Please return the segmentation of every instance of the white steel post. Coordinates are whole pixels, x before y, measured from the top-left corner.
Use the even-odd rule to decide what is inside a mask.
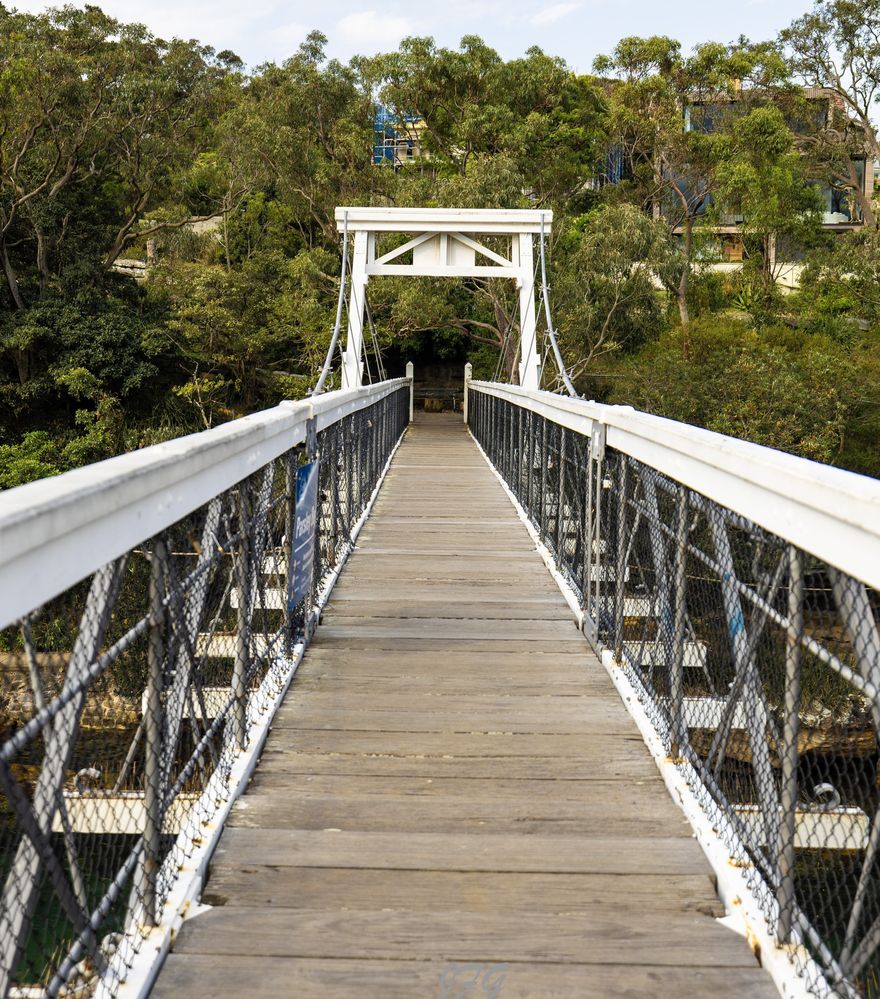
[[[519,306],[521,337],[519,373],[521,386],[528,389],[538,389],[540,385],[540,360],[537,352],[536,339],[536,316],[534,292],[534,276],[532,234],[522,232],[519,236],[519,262],[520,266],[519,291]]]
[[[363,385],[363,327],[367,278],[368,232],[358,230],[355,234],[348,314],[348,331],[346,347],[343,355],[342,376],[342,388],[354,388]]]
[[[406,377],[409,382],[409,389],[410,393],[409,398],[409,422],[412,423],[414,414],[414,367],[413,362],[407,362],[406,367]]]
[[[463,421],[466,425],[468,422],[468,408],[469,386],[472,379],[472,363],[468,362],[465,366],[464,373],[463,417]]]

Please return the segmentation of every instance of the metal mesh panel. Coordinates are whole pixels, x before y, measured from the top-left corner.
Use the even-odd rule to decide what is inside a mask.
[[[113,990],[124,978],[145,931],[157,923],[180,870],[202,841],[204,827],[230,795],[230,772],[254,725],[286,683],[315,624],[318,595],[349,550],[354,529],[408,420],[409,389],[405,387],[325,428],[307,447],[297,446],[208,503],[0,633],[0,994],[90,996],[100,979]],[[292,607],[288,599],[297,467],[313,456],[321,459],[317,537],[311,594]]]
[[[771,930],[816,994],[880,996],[880,925],[878,732],[880,728],[880,596],[862,583],[633,458],[605,446],[600,427],[588,438],[522,407],[472,388],[468,399],[471,430],[522,505],[559,568],[581,600],[587,635],[597,648],[611,649],[616,666],[624,670],[665,748],[688,782],[759,902]]]

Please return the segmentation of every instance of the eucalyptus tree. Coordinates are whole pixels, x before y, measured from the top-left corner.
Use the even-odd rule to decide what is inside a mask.
[[[631,354],[660,332],[664,324],[656,287],[657,279],[667,277],[667,270],[676,268],[676,252],[666,226],[652,219],[639,206],[623,203],[603,205],[593,212],[573,220],[557,247],[561,260],[554,288],[555,316],[570,372],[575,381],[594,370],[598,363],[609,359],[608,355]]]
[[[874,227],[878,223],[872,202],[872,191],[866,191],[856,165],[860,159],[877,160],[880,156],[880,139],[877,128],[877,106],[880,101],[880,0],[816,0],[812,10],[800,17],[781,33],[780,40],[787,53],[792,71],[803,84],[825,90],[830,97],[828,112],[807,134],[815,148],[815,155],[825,166],[831,180],[849,189],[867,224]]]
[[[236,58],[190,42],[160,40],[141,26],[119,23],[91,5],[80,11],[70,6],[38,14],[18,13],[0,5],[0,400],[0,438],[48,426],[63,435],[115,424],[119,399],[128,397],[147,419],[156,395],[143,389],[164,385],[163,354],[156,331],[162,319],[137,288],[110,273],[113,263],[126,246],[150,233],[181,225],[192,216],[180,202],[180,185],[194,155],[210,141],[211,124],[219,106],[235,98],[238,78]],[[115,432],[102,438],[121,448],[123,440]]]
[[[0,7],[0,260],[10,301],[18,311],[45,293],[67,260],[93,255],[103,269],[108,270],[125,246],[144,232],[140,224],[148,210],[169,195],[171,181],[188,162],[206,130],[218,87],[235,57],[217,58],[211,49],[191,43],[157,40],[140,25],[121,24],[94,7],[66,7],[43,14],[22,14]]]
[[[602,95],[591,79],[577,76],[562,60],[531,47],[521,59],[506,60],[477,36],[464,36],[458,49],[437,46],[431,38],[406,38],[396,52],[356,61],[367,88],[419,142],[423,155],[397,171],[379,170],[388,177],[388,197],[396,204],[432,204],[444,206],[553,209],[552,241],[565,228],[565,217],[582,211],[594,198],[590,185],[604,140]],[[516,291],[508,281],[476,279],[466,282],[470,295],[461,295],[461,286],[425,283],[403,294],[425,296],[418,313],[423,317],[419,332],[428,326],[444,335],[467,336],[475,345],[489,346],[501,352],[503,370],[513,379],[516,375],[515,339]],[[412,326],[391,303],[381,313],[395,330],[412,335]]]
[[[610,147],[624,162],[624,181],[610,196],[635,201],[668,226],[670,233],[679,239],[678,267],[665,267],[664,283],[676,301],[683,333],[683,351],[688,355],[689,289],[696,262],[696,234],[718,218],[714,210],[721,137],[751,105],[765,99],[769,88],[785,76],[782,62],[770,46],[750,46],[743,41],[731,47],[712,42],[698,46],[690,56],[682,53],[679,42],[663,36],[624,38],[610,55],[597,58],[594,68],[604,76],[610,107]]]
[[[718,199],[728,210],[743,218],[742,229],[750,266],[756,268],[765,300],[775,293],[780,264],[775,248],[782,240],[801,247],[815,240],[821,220],[821,195],[808,176],[808,165],[796,147],[795,138],[780,108],[771,104],[755,108],[733,122],[729,131],[719,138],[719,162],[716,173]]]

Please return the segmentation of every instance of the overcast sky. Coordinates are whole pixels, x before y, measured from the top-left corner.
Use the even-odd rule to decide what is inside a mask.
[[[611,50],[619,39],[627,35],[665,34],[678,38],[688,47],[701,40],[729,41],[743,34],[754,40],[769,38],[812,5],[810,0],[741,0],[735,4],[700,0],[534,0],[390,0],[358,4],[347,0],[323,0],[319,2],[254,0],[92,0],[107,12],[121,20],[145,22],[156,35],[196,38],[218,50],[232,49],[251,66],[270,60],[281,61],[294,50],[310,29],[318,28],[329,37],[329,54],[345,60],[357,53],[368,54],[393,49],[404,35],[431,35],[441,44],[455,47],[463,34],[478,34],[507,58],[518,56],[533,44],[562,57],[577,71],[589,72],[594,56]],[[6,5],[34,12],[59,5],[32,0],[5,0]]]

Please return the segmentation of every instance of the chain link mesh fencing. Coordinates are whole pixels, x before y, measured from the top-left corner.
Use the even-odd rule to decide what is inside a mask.
[[[409,419],[409,388],[404,386],[324,429],[307,445],[296,446],[213,500],[0,632],[0,996],[92,996],[100,982],[112,995],[133,961],[145,932],[162,920],[164,907],[181,869],[203,841],[205,827],[231,795],[230,774],[255,725],[284,688],[315,625],[319,593],[350,550],[353,532]],[[296,604],[289,600],[298,468],[315,457],[319,462],[318,520],[310,591]]]
[[[861,582],[631,457],[606,446],[598,430],[590,439],[522,406],[471,387],[468,416],[472,432],[525,511],[564,577],[581,600],[586,632],[596,648],[612,649],[670,757],[676,761],[737,867],[741,868],[778,943],[791,945],[791,958],[815,995],[880,997],[880,811],[878,807],[878,732],[880,728],[880,639],[877,627],[880,595]]]

